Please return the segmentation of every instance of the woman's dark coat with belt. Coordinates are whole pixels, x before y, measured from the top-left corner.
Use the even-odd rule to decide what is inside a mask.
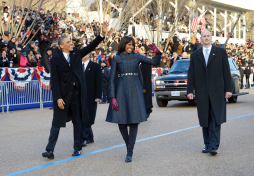
[[[143,89],[140,83],[138,76],[124,76],[118,77],[119,74],[128,73],[138,73],[139,67],[140,62],[146,63],[152,65],[160,65],[161,56],[156,54],[155,59],[150,59],[146,57],[139,54],[130,53],[130,54],[121,53],[120,55],[116,55],[112,61],[111,65],[110,84],[110,96],[111,98],[115,97],[118,103],[118,111],[113,111],[110,103],[106,120],[108,122],[120,124],[128,124],[139,123],[147,120],[146,109],[142,89]]]

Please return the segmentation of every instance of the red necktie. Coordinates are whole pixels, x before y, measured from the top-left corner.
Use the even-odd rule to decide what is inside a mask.
[[[51,57],[50,55],[49,58],[48,63],[50,63]]]

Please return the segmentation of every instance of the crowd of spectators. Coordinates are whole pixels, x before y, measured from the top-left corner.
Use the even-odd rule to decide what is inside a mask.
[[[50,59],[59,52],[58,39],[62,36],[68,36],[76,47],[81,48],[89,44],[100,32],[100,23],[94,20],[91,22],[64,12],[58,13],[45,12],[43,9],[37,10],[25,9],[22,13],[22,8],[16,7],[17,14],[19,15],[14,18],[23,19],[28,12],[28,16],[23,26],[19,26],[21,29],[19,36],[10,38],[11,34],[7,31],[4,32],[4,36],[0,35],[0,48],[1,52],[0,61],[0,67],[35,67],[39,65],[45,67],[46,71],[50,73]],[[170,68],[177,59],[181,58],[187,58],[194,51],[200,48],[202,45],[198,39],[199,35],[192,34],[189,41],[187,38],[178,39],[177,33],[173,38],[168,41],[168,39],[159,42],[159,48],[163,51],[162,60],[160,67],[166,68]],[[119,43],[124,34],[123,32],[110,29],[106,38],[91,54],[91,60],[100,63],[104,63],[109,67],[114,56],[117,52]],[[247,62],[250,66],[254,66],[253,62],[254,52],[254,43],[248,40],[245,45],[241,45],[229,43],[225,46],[229,57],[234,58],[237,64],[245,66]],[[149,40],[137,35],[135,36],[131,35],[135,40],[135,52],[153,57],[152,55],[148,50]],[[9,13],[8,8],[3,1],[2,7],[3,13],[1,17],[3,25],[7,25],[7,22]],[[165,23],[170,22],[174,19],[171,15],[165,18]],[[213,45],[221,47],[218,41],[214,41]],[[181,21],[185,21],[184,17]],[[17,19],[17,24],[20,24]]]

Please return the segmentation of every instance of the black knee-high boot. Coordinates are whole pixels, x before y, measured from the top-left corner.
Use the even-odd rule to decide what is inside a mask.
[[[119,129],[124,140],[127,148],[128,148],[129,140],[128,129],[126,124],[118,124],[119,128]]]
[[[133,151],[136,140],[138,129],[138,124],[130,124],[129,137],[129,141],[127,149],[127,156],[132,157],[133,153]]]

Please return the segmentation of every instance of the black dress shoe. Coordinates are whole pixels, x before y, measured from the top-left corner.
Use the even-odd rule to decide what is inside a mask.
[[[125,162],[131,162],[132,161],[132,157],[130,156],[126,156]]]
[[[49,159],[54,159],[54,155],[52,151],[47,151],[43,153],[42,154],[43,157],[47,157]]]
[[[87,139],[86,142],[86,144],[94,143],[94,142],[93,138],[92,140]]]
[[[209,153],[209,150],[206,146],[202,151],[202,153]]]
[[[75,150],[72,155],[73,156],[77,156],[81,155],[81,151],[77,150]]]
[[[82,145],[82,147],[83,147],[87,146],[86,141],[85,139]]]
[[[215,155],[217,154],[217,150],[213,149],[211,151],[210,149],[210,154],[214,156]]]

